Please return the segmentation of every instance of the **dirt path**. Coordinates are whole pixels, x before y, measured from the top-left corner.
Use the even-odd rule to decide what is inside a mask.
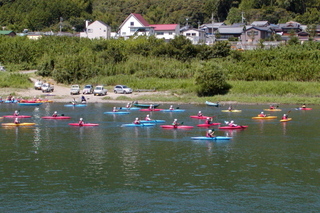
[[[54,85],[54,91],[51,93],[44,93],[40,90],[37,90],[33,88],[25,89],[16,89],[12,90],[11,88],[0,88],[0,94],[2,98],[6,98],[10,94],[14,92],[16,97],[32,98],[35,97],[39,98],[52,100],[55,102],[70,102],[74,98],[78,101],[80,101],[82,94],[78,95],[70,95],[70,88],[62,84],[58,84],[52,80],[46,81]],[[126,96],[133,100],[138,100],[140,96],[152,94],[156,96],[157,92],[134,92],[131,94],[116,94],[112,91],[108,91],[107,96],[95,96],[92,94],[88,94],[84,95],[89,103],[106,102],[113,102],[126,103],[129,101],[123,100],[115,100],[120,96]],[[26,74],[35,72],[35,70],[31,70],[29,71],[22,71],[19,73],[24,73]],[[30,77],[30,79],[34,84],[38,79]]]

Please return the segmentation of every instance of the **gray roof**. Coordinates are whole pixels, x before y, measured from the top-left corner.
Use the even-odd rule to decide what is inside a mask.
[[[210,28],[219,28],[221,26],[226,24],[223,22],[218,22],[220,23],[215,23],[211,24],[213,23],[202,24],[200,27],[201,29]]]
[[[225,26],[220,26],[218,30],[220,34],[240,34],[242,33],[244,28],[242,27]]]
[[[267,21],[255,21],[250,24],[253,26],[258,26],[256,27],[263,26],[268,26],[269,24],[269,22]]]

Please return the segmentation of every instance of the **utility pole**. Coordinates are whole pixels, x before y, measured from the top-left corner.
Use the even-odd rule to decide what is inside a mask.
[[[62,25],[63,19],[64,18],[60,17],[60,21],[59,25],[60,29],[60,34],[62,31]]]

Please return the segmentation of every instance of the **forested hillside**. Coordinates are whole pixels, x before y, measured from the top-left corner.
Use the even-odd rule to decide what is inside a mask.
[[[150,24],[177,23],[184,25],[188,23],[196,28],[199,24],[211,22],[212,15],[216,22],[224,21],[229,24],[241,21],[241,12],[243,12],[247,22],[249,23],[255,20],[265,20],[275,24],[292,20],[298,21],[302,24],[318,24],[320,21],[320,0],[218,0],[118,0],[52,0],[48,1],[44,0],[0,0],[0,20],[1,26],[6,26],[6,29],[20,32],[24,29],[28,29],[31,31],[40,31],[49,30],[58,31],[61,25],[63,31],[82,31],[84,27],[84,20],[100,20],[110,25],[114,31],[130,13],[140,13]]]

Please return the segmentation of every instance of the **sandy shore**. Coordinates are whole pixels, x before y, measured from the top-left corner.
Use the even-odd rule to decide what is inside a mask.
[[[37,90],[33,88],[25,89],[0,88],[0,94],[4,100],[9,94],[14,93],[15,98],[19,97],[31,99],[35,97],[42,99],[46,99],[51,100],[55,102],[65,102],[67,103],[72,101],[74,97],[76,101],[80,101],[83,94],[77,95],[70,95],[70,87],[60,84],[54,84],[54,91],[51,93],[44,93],[40,90]],[[126,103],[132,101],[124,100],[116,100],[120,96],[126,96],[132,100],[139,100],[139,96],[150,95],[150,94],[155,95],[160,94],[157,92],[134,92],[131,94],[116,94],[112,91],[108,91],[108,94],[105,96],[95,96],[92,94],[86,94],[84,95],[88,103],[109,103],[107,102],[116,103]],[[34,83],[37,79],[30,78]]]

